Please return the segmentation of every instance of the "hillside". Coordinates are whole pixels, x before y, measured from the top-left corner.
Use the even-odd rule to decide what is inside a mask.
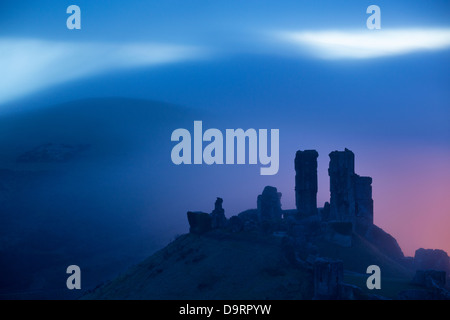
[[[311,269],[289,263],[285,256],[281,238],[249,232],[230,233],[216,229],[203,235],[189,234],[181,236],[167,246],[114,280],[85,295],[82,299],[243,299],[313,299],[313,274]],[[402,267],[383,255],[367,242],[359,238],[353,248],[339,248],[332,245],[319,244],[320,252],[343,260],[345,271],[362,272],[362,265],[368,266],[372,263],[379,263],[381,268],[391,277],[398,277],[401,281],[398,290],[403,289],[408,285]],[[359,283],[359,277],[354,275],[345,277],[352,283]]]
[[[22,109],[2,115],[0,119],[0,272],[0,299],[71,299],[79,296],[79,292],[68,291],[65,285],[67,265],[78,264],[86,271],[83,281],[85,287],[95,286],[98,282],[114,277],[121,271],[139,262],[155,250],[163,246],[173,234],[178,233],[177,226],[165,226],[162,222],[183,207],[168,201],[172,195],[181,193],[176,186],[165,187],[166,179],[175,175],[171,170],[170,158],[166,161],[171,149],[170,135],[173,129],[190,123],[195,117],[190,109],[155,101],[120,98],[79,100],[46,107]],[[164,216],[148,215],[148,202],[155,212],[164,212]]]
[[[366,274],[366,270],[369,265],[379,265],[383,273],[383,276],[397,278],[413,278],[414,273],[406,268],[397,261],[394,260],[383,254],[378,248],[362,237],[355,234],[353,234],[353,246],[348,248],[340,246],[326,241],[322,241],[317,244],[321,256],[342,260],[346,270],[362,274]]]
[[[180,237],[161,250],[113,281],[84,296],[83,299],[303,299],[311,298],[313,290],[311,272],[293,267],[284,258],[280,248],[280,239],[271,237],[266,239],[257,236],[245,234],[227,234],[219,231],[200,236],[192,234],[187,234]]]

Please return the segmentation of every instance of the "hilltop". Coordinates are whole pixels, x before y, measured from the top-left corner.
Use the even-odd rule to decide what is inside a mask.
[[[214,230],[202,235],[186,234],[179,237],[167,246],[112,281],[99,287],[83,296],[83,299],[242,299],[310,299],[314,297],[313,269],[305,265],[291,262],[285,241],[280,237],[244,231],[234,233],[221,230]],[[352,248],[344,248],[337,245],[330,245],[325,242],[318,243],[319,254],[343,260],[345,268],[345,281],[358,285],[366,280],[365,269],[367,265],[375,263],[379,265],[385,274],[398,288],[393,289],[391,284],[382,292],[394,296],[403,289],[411,288],[409,282],[411,273],[398,263],[382,254],[374,246],[358,236]],[[367,289],[360,298],[369,298]]]
[[[274,187],[267,185],[257,199],[257,209],[251,209],[226,219],[222,198],[217,198],[212,213],[187,211],[190,233],[182,236],[118,278],[87,293],[83,299],[384,299],[388,298],[415,299],[450,299],[450,294],[446,288],[446,275],[449,259],[445,252],[420,250],[420,259],[406,258],[394,237],[384,231],[373,223],[372,177],[360,177],[354,171],[354,155],[350,150],[330,152],[330,169],[331,201],[321,208],[317,208],[317,152],[313,150],[298,151],[295,158],[296,182],[295,190],[297,208],[293,210],[281,210],[281,193]],[[375,265],[381,272],[383,283],[380,290],[369,290],[366,283],[369,268]],[[421,265],[427,264],[427,268],[438,266],[445,270],[420,270],[413,272]]]

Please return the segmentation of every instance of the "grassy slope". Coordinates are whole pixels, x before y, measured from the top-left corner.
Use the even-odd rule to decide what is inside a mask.
[[[279,239],[266,239],[260,238],[256,240],[247,234],[234,234],[213,233],[202,236],[188,234],[180,237],[158,252],[110,283],[85,296],[84,299],[310,299],[312,295],[312,272],[291,267],[284,259],[279,246]]]
[[[317,244],[318,246],[320,255],[336,259],[344,260],[344,269],[359,273],[366,273],[366,270],[369,265],[378,265],[381,269],[382,273],[382,277],[407,278],[412,278],[413,274],[399,263],[386,256],[368,241],[361,237],[354,234],[353,239],[353,244],[351,248],[342,247],[325,241]]]
[[[318,244],[320,255],[343,260],[345,270],[355,272],[353,273],[346,273],[343,280],[347,283],[355,285],[361,288],[363,292],[380,295],[392,299],[396,299],[400,291],[410,289],[420,289],[422,288],[409,284],[414,276],[413,272],[407,269],[397,262],[382,254],[378,249],[365,239],[355,235],[352,248],[345,248],[325,242]],[[381,290],[369,290],[366,285],[366,281],[369,276],[366,272],[368,265],[379,265],[381,272]]]
[[[286,262],[281,251],[279,238],[256,236],[248,233],[230,234],[219,232],[214,232],[201,236],[187,234],[180,237],[158,252],[113,281],[84,296],[84,299],[256,299],[311,299],[313,294],[312,275],[311,271],[294,268]],[[325,242],[317,243],[320,255],[343,260],[345,269],[355,273],[346,273],[345,282],[360,286],[366,292],[396,298],[398,292],[412,287],[408,283],[413,276],[398,263],[385,256],[366,240],[356,236],[353,247],[345,248]],[[382,290],[368,290],[364,284],[367,278],[366,269],[370,264],[380,265],[382,273]]]
[[[381,289],[379,290],[374,289],[370,290],[367,288],[366,283],[368,275],[344,274],[344,282],[355,285],[359,287],[366,293],[376,294],[385,297],[389,299],[397,299],[399,291],[414,289],[412,290],[424,290],[424,288],[416,285],[411,284],[411,280],[403,277],[397,278],[381,277]]]

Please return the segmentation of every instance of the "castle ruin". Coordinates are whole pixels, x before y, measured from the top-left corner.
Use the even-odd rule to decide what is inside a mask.
[[[352,245],[352,232],[368,238],[378,237],[374,233],[372,187],[372,178],[360,176],[354,172],[355,158],[353,151],[346,149],[342,151],[334,151],[329,154],[330,159],[328,172],[330,179],[330,202],[326,202],[322,208],[318,208],[317,203],[318,181],[318,152],[314,150],[300,150],[296,152],[295,161],[295,190],[296,210],[281,210],[281,194],[275,187],[266,186],[263,191],[257,198],[257,209],[248,211],[232,218],[232,230],[239,230],[258,225],[265,231],[270,232],[279,230],[291,232],[297,238],[317,234],[334,243],[347,247]],[[190,225],[194,232],[202,232],[212,229],[219,229],[231,227],[230,221],[226,219],[222,205],[223,199],[217,198],[213,212],[209,214],[190,213],[189,218]],[[400,249],[397,256],[403,256]]]
[[[317,207],[318,177],[318,152],[314,150],[300,150],[295,153],[295,194],[296,208],[283,210],[281,204],[282,193],[272,186],[266,186],[263,191],[257,198],[257,208],[246,210],[227,219],[224,213],[222,198],[217,198],[214,209],[210,214],[201,212],[187,212],[191,233],[202,234],[215,229],[223,229],[227,232],[234,233],[243,231],[266,236],[270,234],[281,239],[282,249],[288,261],[312,271],[314,282],[314,299],[358,299],[363,297],[377,299],[377,295],[365,294],[359,287],[343,282],[344,271],[343,262],[322,256],[321,247],[325,243],[336,245],[348,249],[362,240],[370,242],[381,254],[406,266],[408,262],[395,238],[374,224],[374,203],[372,197],[372,178],[355,174],[355,154],[346,148],[344,151],[334,151],[329,154],[330,201],[325,203],[323,207]],[[414,279],[414,284],[423,287],[432,293],[420,289],[403,291],[398,295],[402,299],[418,298],[449,299],[450,295],[444,287],[446,283],[446,271],[450,267],[448,255],[444,251],[419,249],[413,261],[418,271]]]
[[[325,203],[324,207],[321,211],[323,220],[331,222],[344,222],[351,223],[353,231],[365,235],[373,223],[372,177],[363,177],[356,174],[354,168],[354,153],[346,148],[344,151],[334,151],[329,154],[330,160],[328,172],[330,179],[330,203]],[[318,215],[317,202],[317,192],[318,188],[317,177],[317,160],[318,154],[316,150],[306,150],[304,151],[297,151],[295,161],[295,184],[296,206],[299,217]]]
[[[317,214],[317,193],[318,189],[317,172],[317,164],[318,152],[315,150],[306,150],[304,151],[297,151],[295,159],[295,169],[296,173],[295,178],[295,192],[296,206],[299,216],[309,216]]]

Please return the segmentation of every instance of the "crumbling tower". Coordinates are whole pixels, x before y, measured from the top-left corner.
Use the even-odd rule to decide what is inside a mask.
[[[372,194],[372,177],[361,177],[355,174],[355,179],[354,183],[355,187],[355,199],[356,203],[355,208],[355,231],[361,235],[365,235],[369,229],[373,224],[373,214],[374,212]]]
[[[281,198],[282,194],[276,190],[277,188],[270,186],[266,186],[263,191],[262,194],[257,197],[257,208],[260,221],[266,221],[273,222],[281,220],[282,215],[281,202]]]
[[[362,177],[356,174],[354,170],[354,153],[346,148],[345,151],[334,151],[329,154],[330,158],[329,172],[330,180],[330,210],[329,219],[344,222],[351,222],[353,226],[353,230],[364,236],[373,224],[373,222],[372,177]]]
[[[296,173],[295,180],[295,185],[296,207],[300,216],[308,216],[317,214],[317,193],[318,189],[317,168],[317,164],[318,152],[315,150],[306,150],[304,151],[297,151],[295,159],[295,169]]]
[[[333,220],[349,222],[354,222],[355,212],[355,197],[354,182],[355,178],[354,165],[354,153],[346,148],[345,151],[334,151],[329,154],[330,160],[329,168],[328,170],[330,178],[330,220]]]
[[[343,281],[344,276],[344,272],[343,263],[341,260],[334,260],[321,258],[317,258],[314,262],[313,266],[314,278],[314,299],[326,299],[324,300],[337,299],[339,296],[339,288]]]
[[[218,197],[215,202],[215,207],[211,214],[210,213],[211,219],[211,227],[214,229],[220,228],[224,228],[226,226],[227,220],[224,214],[224,210],[222,206],[223,202],[222,198]]]

